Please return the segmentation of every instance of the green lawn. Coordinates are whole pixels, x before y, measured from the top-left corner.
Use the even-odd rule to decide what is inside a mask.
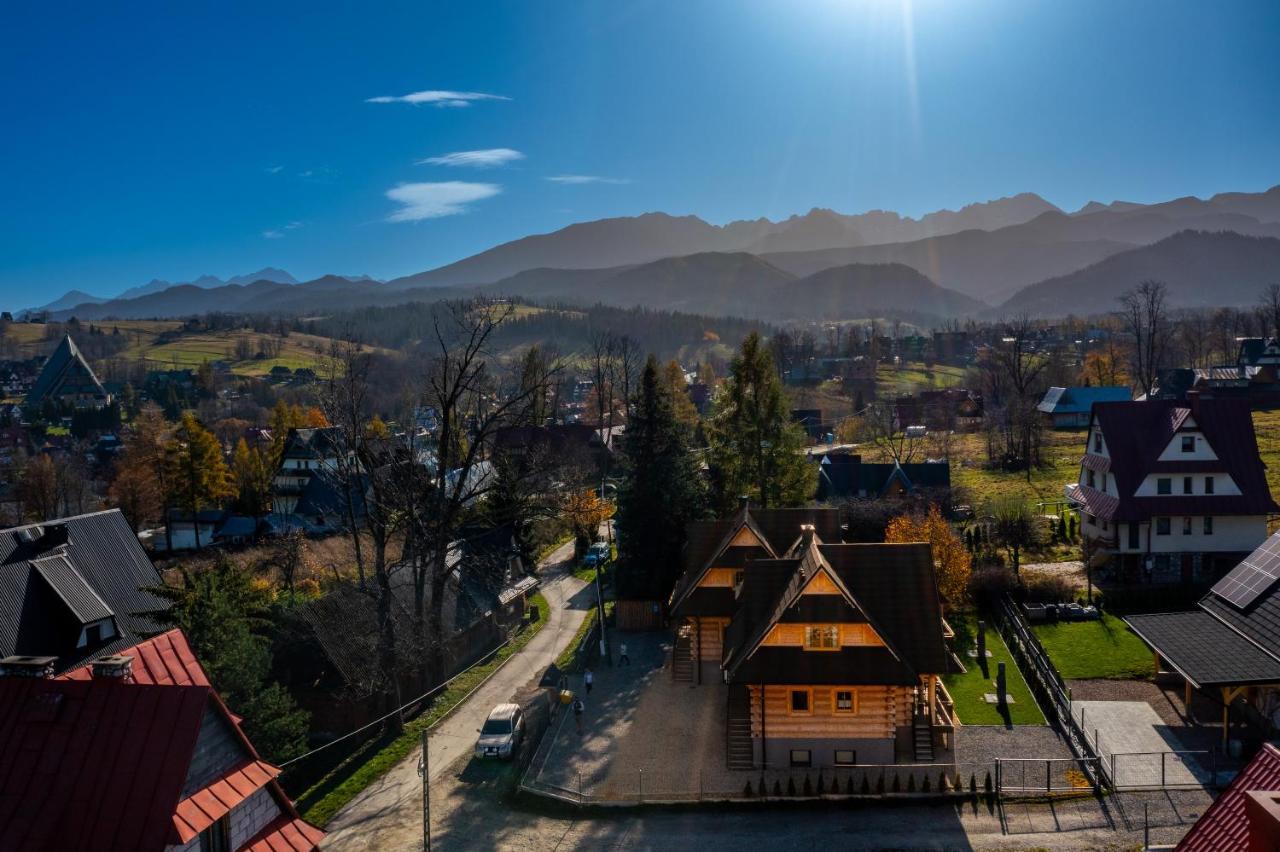
[[[961,661],[967,668],[966,673],[944,675],[943,682],[953,699],[960,722],[967,725],[1002,725],[1010,722],[1016,725],[1044,725],[1045,720],[1022,675],[999,634],[989,621],[986,633],[986,648],[992,655],[988,660],[989,677],[984,677],[978,659],[967,656],[967,651],[976,644],[976,617],[970,614],[950,613],[946,618],[958,634],[955,643]],[[1006,665],[1007,691],[1015,699],[1009,707],[1009,720],[1002,717],[996,705],[985,703],[983,694],[995,692],[994,682],[998,666],[1002,660]]]
[[[411,754],[421,741],[421,732],[438,722],[505,661],[524,647],[546,622],[550,607],[540,593],[530,598],[529,607],[539,609],[539,618],[483,665],[476,666],[459,675],[437,697],[426,711],[406,724],[402,733],[395,738],[372,742],[299,797],[296,803],[304,818],[316,825],[323,826],[340,810],[358,794]]]
[[[1154,661],[1153,653],[1118,617],[1105,614],[1100,621],[1060,623],[1055,625],[1035,625],[1033,629],[1063,679],[1143,679],[1152,677]]]

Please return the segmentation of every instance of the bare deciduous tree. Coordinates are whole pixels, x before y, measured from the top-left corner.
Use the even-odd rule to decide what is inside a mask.
[[[1167,288],[1163,281],[1145,280],[1120,296],[1122,320],[1133,340],[1132,361],[1132,378],[1144,394],[1149,394],[1156,383],[1159,369],[1164,365],[1170,344],[1172,329],[1166,308]]]

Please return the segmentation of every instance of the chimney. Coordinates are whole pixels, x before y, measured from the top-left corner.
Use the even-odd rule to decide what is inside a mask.
[[[741,495],[739,498],[739,508],[744,511],[748,510],[750,506],[750,500],[748,495]]]
[[[54,673],[54,667],[57,657],[51,656],[31,656],[15,655],[0,659],[0,677],[14,677],[51,678]]]
[[[1195,389],[1189,389],[1186,393],[1186,399],[1192,416],[1198,419],[1199,415],[1200,401],[1200,391]]]
[[[91,673],[93,678],[98,679],[116,678],[124,680],[131,679],[131,670],[133,657],[129,655],[109,655],[94,660],[91,664]]]
[[[807,550],[811,548],[815,535],[815,525],[811,524],[803,524],[801,528],[802,550]]]

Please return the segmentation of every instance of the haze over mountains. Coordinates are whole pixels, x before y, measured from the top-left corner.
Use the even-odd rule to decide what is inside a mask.
[[[586,222],[508,242],[451,264],[382,283],[329,276],[300,284],[283,270],[268,269],[222,281],[209,275],[179,286],[156,280],[106,301],[75,290],[45,308],[56,318],[96,319],[183,316],[212,310],[289,313],[437,298],[456,292],[480,292],[570,303],[606,303],[768,319],[846,319],[892,315],[944,317],[1029,311],[1036,315],[1085,314],[1112,310],[1117,294],[1146,277],[1169,280],[1172,304],[1250,304],[1263,284],[1280,281],[1280,188],[1258,193],[1223,192],[1208,199],[1188,197],[1155,204],[1092,202],[1071,214],[1030,193],[910,219],[883,210],[848,216],[821,208],[777,222],[759,218],[716,226],[696,217],[654,213]]]

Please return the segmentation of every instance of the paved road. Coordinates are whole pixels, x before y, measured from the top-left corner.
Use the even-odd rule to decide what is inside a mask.
[[[572,556],[572,542],[555,551],[543,563],[541,590],[551,610],[540,632],[450,716],[433,730],[429,739],[431,779],[438,780],[457,762],[472,751],[478,730],[494,705],[508,701],[516,691],[541,675],[572,639],[594,601],[593,596],[582,593],[587,585],[567,572]],[[421,749],[417,749],[403,761],[353,800],[329,822],[326,849],[398,849],[421,843],[421,781],[417,771]]]
[[[1108,759],[1114,753],[1115,782],[1121,786],[1195,785],[1209,781],[1209,774],[1192,760],[1184,760],[1179,755],[1163,754],[1182,748],[1170,728],[1147,702],[1139,701],[1098,701],[1072,701],[1072,714],[1087,732],[1096,732],[1103,758]]]

